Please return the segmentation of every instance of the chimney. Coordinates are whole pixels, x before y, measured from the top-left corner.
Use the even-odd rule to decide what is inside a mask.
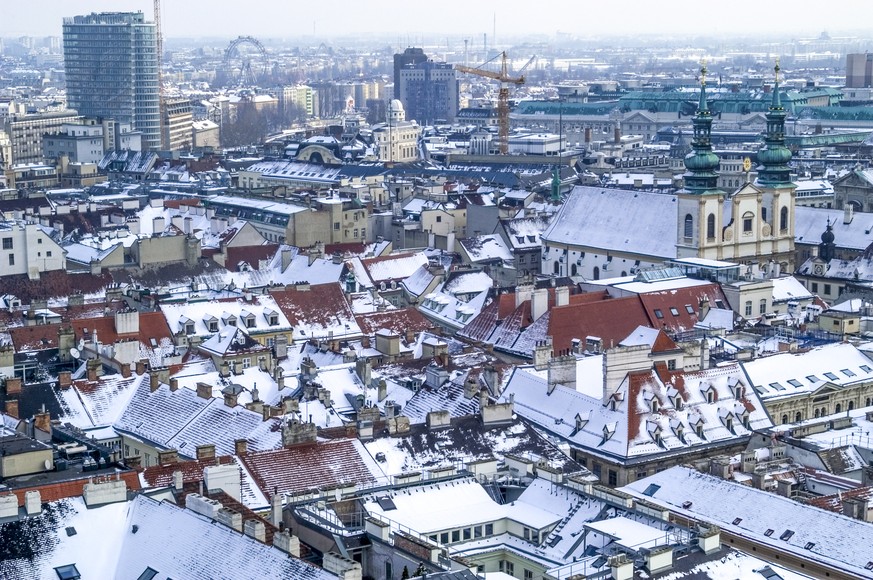
[[[255,519],[251,519],[244,522],[244,534],[257,540],[262,543],[266,542],[265,526],[263,521]]]
[[[614,129],[614,143],[618,146],[621,142],[621,131],[620,127],[616,126]]]
[[[98,379],[102,365],[102,363],[97,359],[89,359],[86,364],[87,372],[87,380],[90,382],[96,382]]]
[[[198,397],[205,399],[212,399],[212,386],[206,383],[200,382],[196,382],[196,392]]]
[[[545,340],[537,341],[533,353],[533,363],[536,370],[546,370],[549,362],[552,356],[552,341],[551,337],[547,337]]]
[[[357,359],[355,366],[357,375],[361,381],[365,386],[370,385],[371,381],[371,375],[372,365],[369,360],[363,359]]]
[[[7,399],[5,405],[5,410],[6,414],[17,419],[19,418],[19,401],[16,399]]]
[[[384,401],[387,397],[387,382],[383,379],[379,379],[377,385],[377,396],[378,402]]]
[[[183,471],[173,471],[173,480],[174,490],[181,491],[183,487]]]
[[[10,377],[6,379],[6,392],[7,396],[20,394],[22,390],[22,379]]]
[[[43,411],[34,415],[34,427],[45,433],[51,434],[52,430],[50,413],[46,412],[43,405]]]
[[[121,374],[123,378],[130,378],[131,374],[131,368],[129,363],[123,363],[121,366]]]
[[[150,392],[155,392],[159,388],[160,384],[160,380],[159,376],[156,372],[152,372],[149,374],[150,388]]]
[[[221,363],[220,367],[219,372],[220,377],[225,378],[230,376],[230,366],[229,362],[225,360]]]
[[[58,377],[58,382],[60,390],[65,390],[71,387],[72,383],[72,375],[71,371],[60,371]]]
[[[470,399],[474,398],[478,394],[479,390],[479,386],[478,381],[475,376],[471,376],[473,375],[469,373],[464,383],[464,394],[465,398]]]
[[[555,288],[555,306],[564,306],[569,304],[569,295],[570,289],[566,286],[560,286]]]
[[[544,288],[532,291],[531,300],[531,318],[534,322],[548,311],[548,290]]]
[[[534,290],[534,286],[531,284],[524,284],[516,287],[515,298],[515,303],[516,309],[528,300],[531,299],[531,295]]]
[[[247,452],[247,439],[239,439],[234,441],[235,449],[235,455],[245,455]]]
[[[196,460],[201,461],[211,460],[215,459],[216,453],[215,444],[206,444],[204,445],[200,445],[196,447]]]
[[[853,219],[853,215],[854,207],[851,203],[847,203],[844,209],[843,224],[850,224]]]
[[[158,452],[158,465],[169,465],[179,463],[178,452],[176,449],[170,449],[168,450]]]
[[[699,309],[698,320],[704,320],[706,317],[710,309],[710,304],[708,299],[705,295],[701,300],[699,304]]]
[[[239,393],[235,385],[231,385],[222,390],[224,398],[224,404],[228,407],[232,408],[237,406],[238,402],[238,397]]]
[[[141,375],[145,373],[146,367],[146,359],[142,359],[136,362],[136,374]]]

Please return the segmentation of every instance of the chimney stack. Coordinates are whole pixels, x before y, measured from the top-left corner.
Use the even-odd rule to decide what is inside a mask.
[[[70,388],[72,384],[72,375],[71,371],[60,371],[58,377],[58,382],[60,390],[65,390]]]
[[[248,452],[247,447],[247,439],[239,439],[234,441],[235,449],[235,454],[239,456],[240,455],[244,455]]]
[[[212,386],[206,383],[201,382],[197,382],[196,387],[196,392],[198,397],[205,399],[212,399]]]
[[[150,392],[155,392],[159,388],[160,384],[160,378],[156,372],[152,372],[149,374],[150,386]]]

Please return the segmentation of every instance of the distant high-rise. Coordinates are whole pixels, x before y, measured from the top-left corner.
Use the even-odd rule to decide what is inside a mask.
[[[873,86],[873,53],[851,53],[846,55],[846,88],[863,88]]]
[[[394,99],[400,99],[400,70],[409,65],[413,65],[426,62],[428,58],[421,48],[408,47],[403,53],[398,53],[394,55]]]
[[[458,115],[459,95],[457,72],[451,64],[429,60],[421,63],[406,65],[400,69],[399,98],[405,109],[407,119],[418,121],[420,125],[431,124],[439,122],[453,123]]]
[[[110,118],[118,122],[131,124],[142,133],[143,149],[160,149],[161,143],[157,33],[155,23],[146,22],[142,12],[130,13],[95,13],[63,19],[63,39],[68,105],[84,116]]]

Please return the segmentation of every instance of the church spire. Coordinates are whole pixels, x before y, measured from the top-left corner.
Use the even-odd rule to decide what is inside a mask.
[[[790,185],[790,168],[788,164],[792,157],[791,151],[785,146],[785,123],[786,111],[782,105],[779,84],[779,74],[781,69],[777,58],[774,68],[775,79],[771,104],[766,114],[767,128],[764,148],[757,153],[758,167],[758,183],[767,186],[781,186]]]
[[[720,193],[717,188],[717,182],[718,176],[716,172],[719,165],[719,157],[712,151],[711,136],[712,116],[707,103],[705,90],[707,69],[704,60],[700,70],[701,87],[697,112],[692,121],[693,127],[692,152],[687,155],[684,161],[686,169],[684,176],[685,188],[687,192],[700,195],[705,194]]]

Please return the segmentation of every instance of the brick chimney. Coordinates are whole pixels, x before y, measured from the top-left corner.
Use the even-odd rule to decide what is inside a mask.
[[[160,384],[160,380],[158,374],[154,372],[149,373],[150,388],[150,392],[155,392],[159,388]]]
[[[58,376],[58,382],[60,390],[65,390],[70,388],[72,384],[72,373],[69,371],[61,371]]]
[[[136,374],[141,375],[145,373],[146,367],[146,362],[145,358],[140,360],[136,362],[136,366],[135,368]]]
[[[170,378],[169,382],[170,390],[173,392],[177,391],[179,387],[178,384],[178,379],[174,377]]]
[[[52,430],[50,413],[46,412],[43,406],[43,411],[34,415],[34,424],[35,428],[45,433],[51,434]]]
[[[176,449],[172,449],[164,451],[158,451],[158,465],[167,465],[179,463],[178,452]]]
[[[235,455],[243,455],[248,452],[247,447],[247,439],[239,439],[234,441],[235,449]]]
[[[13,378],[11,377],[6,379],[6,384],[5,382],[7,396],[12,395],[17,395],[21,393],[22,389],[22,380],[19,378]]]
[[[212,386],[206,383],[201,382],[197,382],[196,387],[197,396],[204,399],[212,399]]]
[[[17,419],[19,418],[19,401],[16,399],[7,399],[5,405],[5,410],[6,414]]]
[[[129,378],[131,375],[131,368],[129,363],[125,363],[121,365],[121,374],[124,379]]]
[[[200,445],[196,447],[196,457],[198,461],[202,461],[215,459],[216,453],[215,444],[206,444],[204,445]]]
[[[98,359],[90,359],[86,362],[87,376],[87,380],[90,382],[97,382],[99,375],[99,371],[101,370],[102,364]]]

